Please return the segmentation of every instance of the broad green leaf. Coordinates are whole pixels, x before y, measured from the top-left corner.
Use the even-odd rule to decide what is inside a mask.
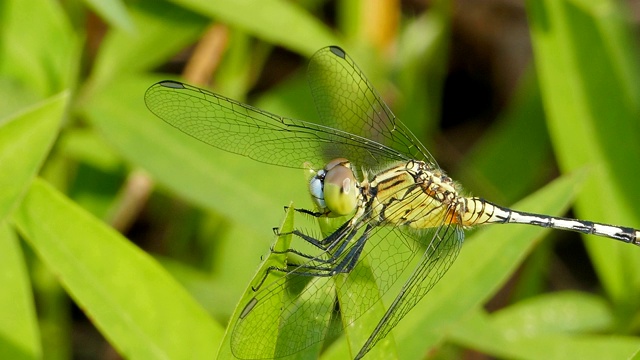
[[[198,304],[150,256],[134,246],[119,234],[96,219],[70,201],[42,180],[36,180],[14,217],[16,224],[22,235],[40,258],[59,278],[64,288],[123,357],[133,359],[162,359],[211,358],[215,353],[215,346],[222,337],[222,328],[213,322]]]
[[[492,314],[492,322],[512,337],[532,337],[538,335],[547,335],[557,333],[584,332],[592,332],[605,331],[611,329],[613,322],[613,315],[610,308],[603,299],[586,293],[570,292],[558,292],[525,300]]]
[[[222,293],[218,297],[229,301],[225,310],[225,317],[229,317],[246,288],[246,285],[253,276],[263,257],[270,252],[270,243],[267,241],[273,238],[272,225],[258,236],[254,230],[241,224],[237,224],[232,227],[220,238],[220,242],[217,247],[215,262],[217,268],[215,274],[215,284],[221,287]],[[279,206],[274,213],[279,215],[284,213]],[[215,308],[219,310],[222,306],[219,303]]]
[[[281,0],[242,0],[218,2],[213,2],[205,0],[171,0],[174,2],[221,21],[240,28],[270,43],[277,44],[304,55],[309,56],[322,47],[340,43],[327,27],[295,3]]]
[[[418,358],[443,338],[448,328],[464,315],[490,298],[509,277],[535,245],[549,229],[522,225],[493,225],[479,231],[466,241],[458,258],[441,280],[423,300],[400,322],[395,331],[396,340],[400,343],[401,358],[405,359]],[[580,177],[573,176],[560,178],[538,192],[517,203],[514,208],[538,213],[557,215],[566,210],[575,194]]]
[[[68,100],[68,93],[63,93],[48,100],[34,106],[13,117],[0,122],[0,222],[4,219],[17,204],[26,191],[32,179],[36,174],[47,155],[56,137]]]
[[[23,1],[19,0],[5,0],[1,5],[0,20],[2,27],[0,34],[0,53],[2,57],[0,64],[0,74],[20,83],[41,97],[49,96],[71,87],[72,81],[76,74],[78,61],[77,57],[80,47],[77,35],[73,31],[59,2],[46,0]]]
[[[455,343],[481,351],[486,354],[501,358],[560,360],[567,359],[625,359],[632,358],[637,352],[640,345],[640,339],[628,337],[607,335],[572,335],[552,333],[538,336],[520,337],[514,334],[508,325],[504,329],[482,310],[477,310],[461,321],[451,331],[451,338]]]
[[[134,26],[125,6],[123,0],[85,0],[90,7],[100,16],[113,26],[129,32],[133,32]]]
[[[640,170],[640,144],[637,140],[640,136],[640,75],[637,46],[631,38],[632,30],[620,3],[612,0],[591,2],[562,0],[527,1],[536,68],[538,72],[541,92],[551,139],[561,170],[567,172],[586,166],[592,170],[576,203],[576,214],[586,220],[609,222],[622,226],[640,227],[640,213],[635,202],[640,196],[636,178]],[[602,241],[593,238],[586,241],[591,258],[607,292],[614,302],[623,328],[631,318],[631,313],[640,303],[640,274],[635,270],[640,260],[640,253],[619,243]]]
[[[219,227],[210,231],[199,231],[196,236],[202,241],[207,242],[207,250],[211,252],[211,269],[198,267],[175,259],[160,258],[162,264],[215,319],[228,319],[232,313],[264,256],[269,253],[269,246],[268,239],[261,239],[252,231],[240,225],[234,226],[228,226],[225,222]],[[168,241],[174,244],[179,236],[169,236]],[[189,246],[193,246],[193,234],[187,238]],[[211,216],[220,220],[220,216],[212,215]],[[269,234],[273,237],[273,232],[266,230]]]
[[[20,111],[24,108],[42,100],[42,97],[37,94],[33,89],[31,89],[25,84],[16,83],[14,80],[10,79],[6,76],[2,76],[0,71],[0,96],[3,100],[0,104],[0,119],[4,119],[13,114]]]
[[[490,315],[482,308],[477,308],[468,314],[460,319],[457,323],[448,330],[449,335],[448,339],[449,341],[466,348],[470,348],[485,354],[491,354],[498,357],[505,358],[515,358],[523,354],[528,355],[526,352],[519,352],[516,348],[515,353],[510,344],[504,333],[501,333],[498,328],[491,323]]]
[[[0,221],[0,262],[1,266],[0,275],[0,317],[0,358],[22,360],[42,358],[42,351],[40,343],[40,336],[37,326],[37,318],[28,273],[21,249],[17,238],[13,231],[4,221]]]
[[[41,343],[42,343],[42,352],[47,358],[56,359],[68,359],[72,357],[73,349],[72,341],[73,335],[72,329],[74,322],[72,314],[71,301],[58,281],[57,275],[48,269],[45,264],[38,260],[31,251],[24,251],[25,255],[29,253],[28,262],[33,288],[33,295],[36,300]],[[29,248],[25,243],[23,249]]]
[[[623,359],[636,358],[640,345],[640,340],[636,338],[620,336],[614,336],[606,335],[602,336],[596,335],[563,336],[557,335],[552,335],[544,337],[540,337],[515,341],[511,348],[516,349],[522,354],[518,357],[525,359],[558,360],[563,360],[571,358],[580,359]]]

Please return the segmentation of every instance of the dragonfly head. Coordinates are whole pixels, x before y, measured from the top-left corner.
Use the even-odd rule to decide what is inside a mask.
[[[328,215],[332,217],[349,215],[354,212],[358,204],[358,199],[359,191],[357,182],[349,161],[343,158],[338,158],[331,161],[311,179],[309,186],[310,192],[315,203],[322,211],[326,211]]]

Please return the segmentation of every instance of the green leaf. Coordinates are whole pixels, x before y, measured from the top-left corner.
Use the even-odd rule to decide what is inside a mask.
[[[154,1],[146,1],[134,4],[130,10],[133,21],[138,30],[134,33],[121,29],[115,29],[110,31],[105,38],[96,61],[90,83],[91,87],[99,87],[103,84],[117,78],[125,73],[130,73],[160,65],[176,52],[193,43],[202,32],[207,24],[206,19],[170,3]],[[91,88],[90,93],[95,89]]]
[[[537,336],[521,337],[512,333],[510,326],[502,327],[491,319],[483,310],[477,310],[461,321],[457,325],[452,331],[452,340],[459,344],[479,350],[485,353],[501,358],[536,359],[545,359],[559,360],[571,358],[582,359],[610,359],[626,359],[634,357],[640,345],[640,339],[628,337],[607,335],[571,335],[552,333]]]
[[[512,349],[518,349],[523,354],[528,354],[521,358],[537,359],[562,360],[571,358],[582,359],[627,359],[636,357],[640,345],[640,341],[636,338],[620,336],[605,336],[591,335],[569,336],[549,335],[551,336],[529,339],[525,339],[514,342]]]
[[[188,7],[205,15],[238,27],[251,34],[268,42],[280,45],[304,55],[309,56],[322,47],[334,44],[339,44],[338,40],[327,27],[317,19],[313,17],[295,3],[279,0],[243,0],[216,2],[204,0],[173,0],[173,2]]]
[[[17,238],[13,231],[4,221],[0,221],[0,261],[1,267],[0,286],[1,290],[0,295],[0,358],[21,360],[42,358],[42,352],[37,324],[37,318],[27,270],[21,249]]]
[[[0,222],[4,219],[17,204],[26,191],[32,179],[36,174],[47,155],[57,135],[59,126],[68,100],[68,93],[63,93],[39,104],[9,119],[0,122]]]
[[[588,165],[592,170],[583,190],[576,202],[576,212],[579,217],[590,220],[610,222],[623,226],[640,226],[640,214],[636,202],[640,195],[636,179],[640,169],[640,144],[637,140],[640,136],[640,72],[637,46],[631,38],[633,32],[624,10],[618,2],[607,0],[593,2],[545,0],[527,2],[536,67],[539,75],[541,92],[552,142],[561,169],[564,173]],[[629,249],[623,244],[587,237],[586,243],[597,272],[607,292],[615,303],[621,323],[627,323],[640,303],[640,273],[636,271],[640,258],[640,251]]]
[[[222,337],[222,328],[213,322],[198,304],[150,256],[134,246],[119,234],[93,217],[66,198],[42,180],[36,180],[15,215],[15,222],[22,235],[42,260],[59,278],[64,288],[123,357],[134,359],[164,359],[211,358],[215,353],[215,346]]]
[[[100,16],[113,26],[128,32],[133,32],[134,26],[125,6],[123,1],[119,0],[85,0],[90,7]]]
[[[0,21],[2,28],[0,35],[0,53],[2,57],[0,64],[0,74],[21,83],[39,96],[49,96],[71,87],[77,68],[77,56],[80,47],[78,39],[67,19],[59,2],[44,0],[23,1],[19,0],[6,0],[1,4]]]
[[[492,315],[493,323],[500,328],[511,337],[531,337],[539,334],[544,335],[557,333],[606,331],[611,328],[614,319],[610,308],[602,298],[590,294],[574,292],[559,292],[528,299],[497,312]]]

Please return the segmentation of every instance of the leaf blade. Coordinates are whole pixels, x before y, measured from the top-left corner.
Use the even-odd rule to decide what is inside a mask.
[[[18,229],[49,268],[58,275],[62,285],[124,357],[168,359],[189,357],[200,358],[212,356],[217,338],[221,338],[222,331],[179,285],[148,255],[133,246],[113,230],[107,227],[71,202],[42,180],[36,180],[14,217]],[[171,324],[170,330],[162,324]],[[175,336],[189,333],[187,337]]]

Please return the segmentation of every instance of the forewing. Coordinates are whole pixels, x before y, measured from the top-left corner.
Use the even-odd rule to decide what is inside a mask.
[[[148,89],[145,95],[145,102],[150,111],[169,124],[189,135],[205,143],[226,151],[246,156],[261,162],[293,168],[304,168],[303,163],[308,162],[316,168],[321,168],[329,161],[338,157],[348,157],[352,155],[359,158],[388,158],[394,151],[380,144],[353,134],[321,125],[279,116],[202,89],[178,82],[166,80],[155,84]]]
[[[422,160],[430,164],[433,168],[437,168],[437,163],[427,150],[406,126],[395,116],[377,93],[374,88],[363,73],[345,51],[336,46],[330,46],[320,50],[311,58],[308,70],[308,79],[314,100],[323,125],[336,128],[377,142],[394,149],[397,153],[390,153],[389,159],[383,159],[371,156],[356,157],[351,154],[348,158],[357,165],[377,169],[380,161],[411,159]]]

